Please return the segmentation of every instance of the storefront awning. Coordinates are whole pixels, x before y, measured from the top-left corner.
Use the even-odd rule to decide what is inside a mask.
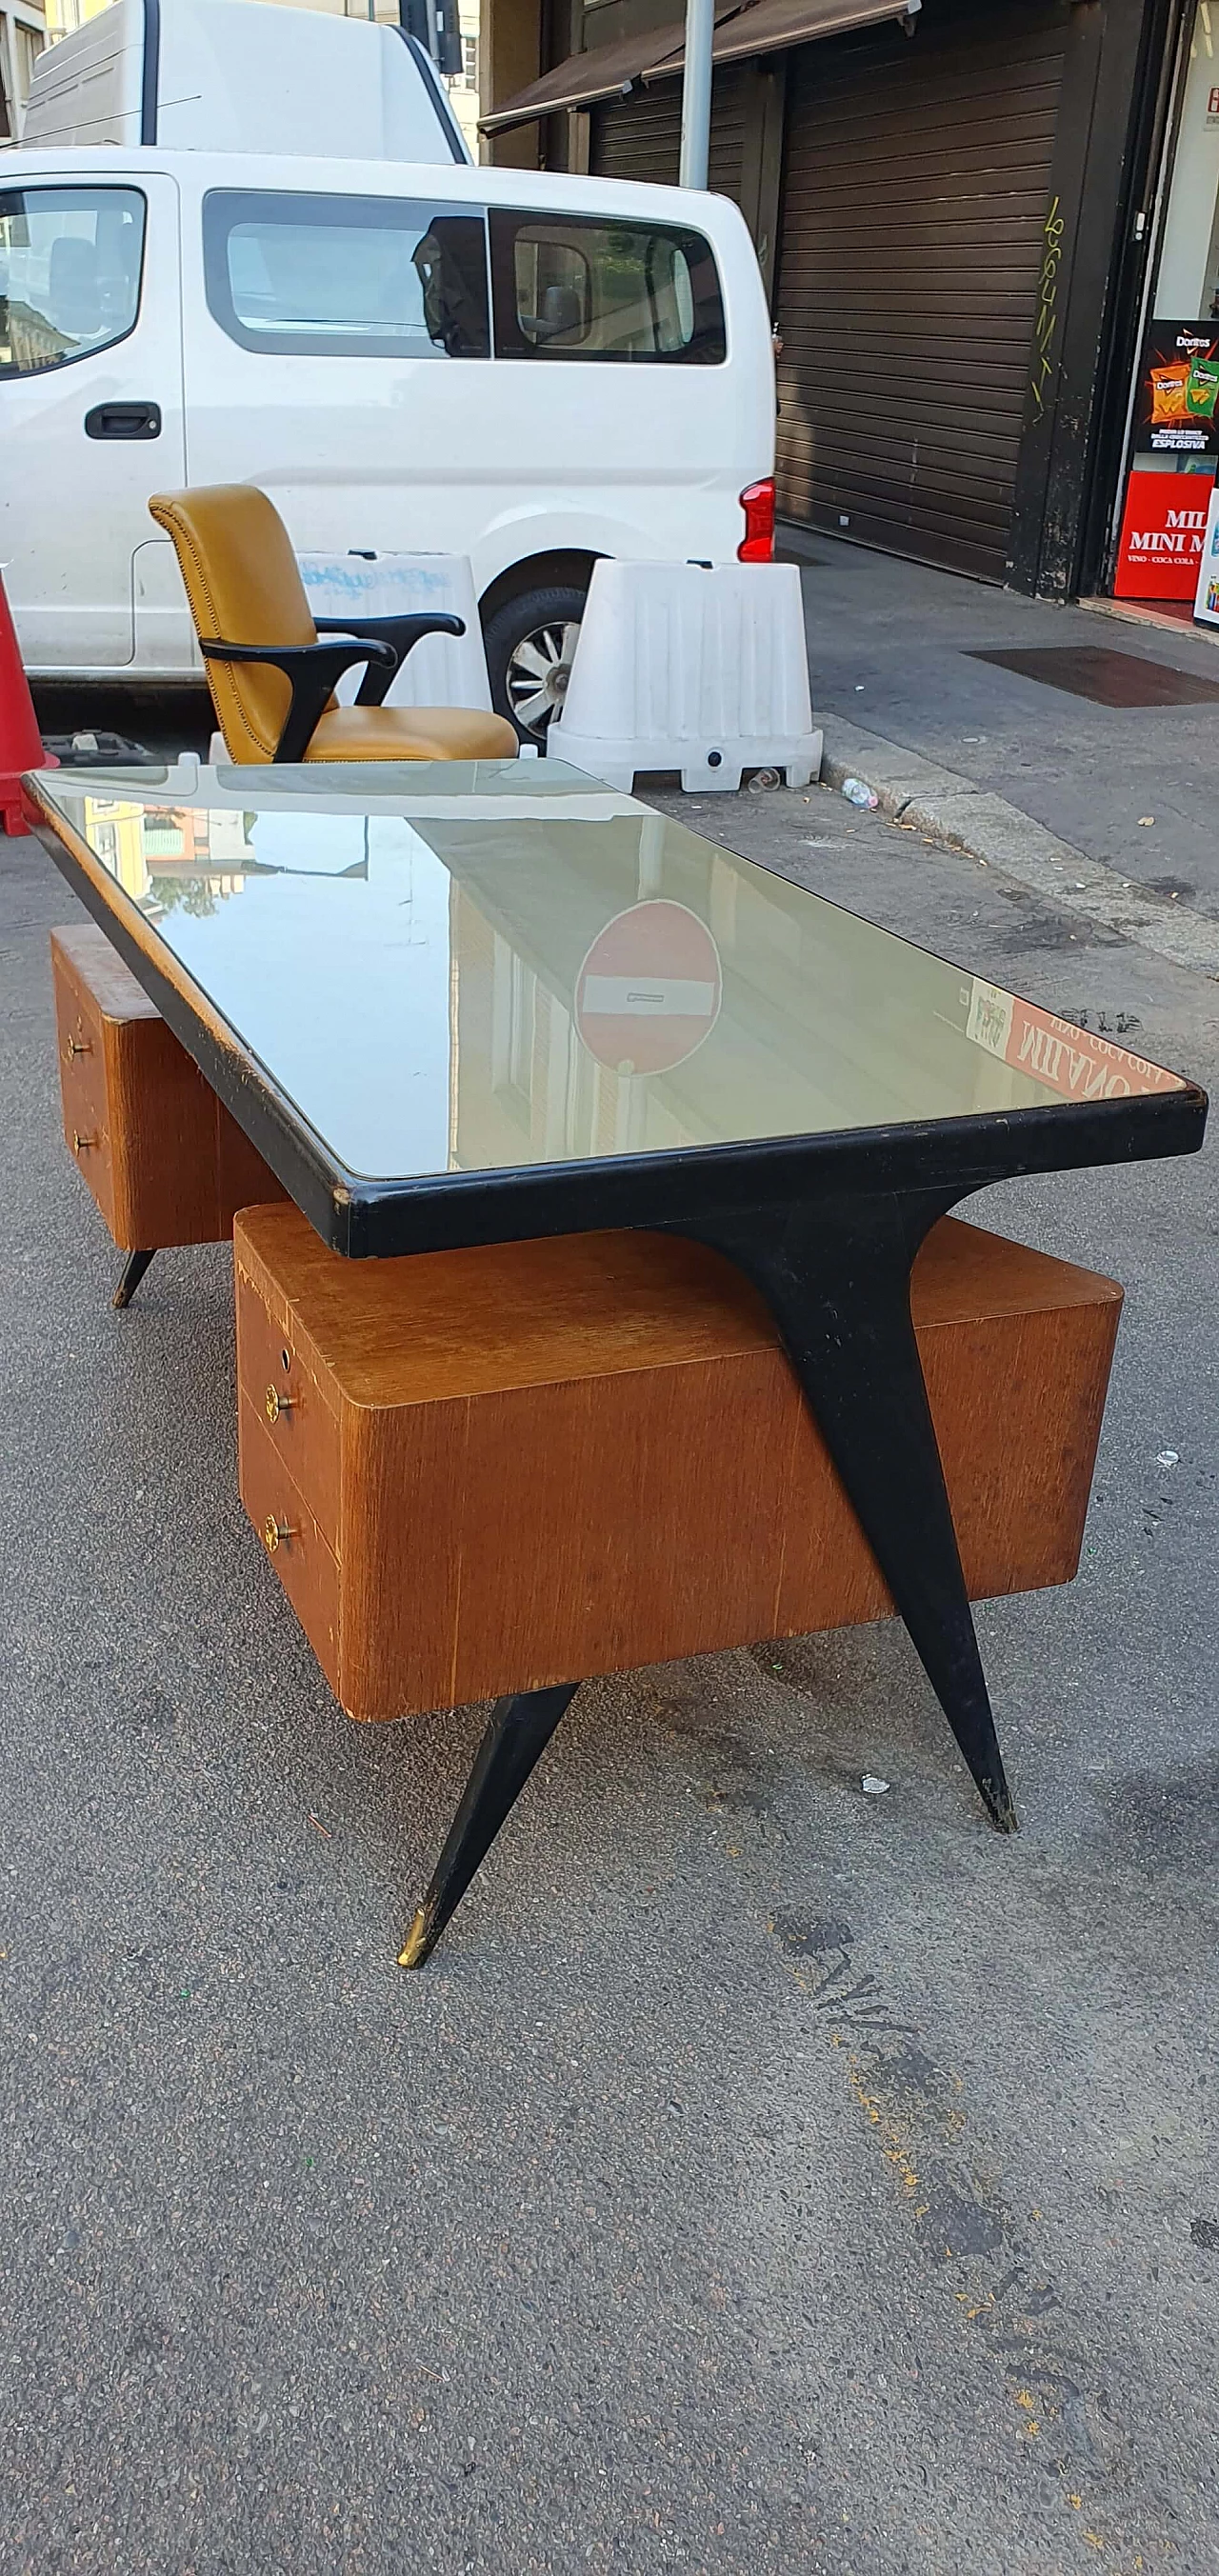
[[[649,67],[683,44],[683,22],[676,18],[671,24],[575,54],[478,121],[482,132],[493,134],[549,114],[589,106],[626,93]]]
[[[718,64],[754,56],[890,20],[911,22],[921,9],[922,0],[753,0],[734,14],[730,22],[719,27],[713,44],[713,61]],[[684,42],[675,56],[646,67],[640,75],[647,85],[684,68]]]
[[[479,120],[480,130],[491,135],[568,109],[583,109],[625,94],[640,80],[649,85],[680,73],[684,62],[684,20],[677,18],[664,26],[572,56]],[[890,19],[912,20],[922,0],[744,0],[716,0],[715,62],[740,59]]]

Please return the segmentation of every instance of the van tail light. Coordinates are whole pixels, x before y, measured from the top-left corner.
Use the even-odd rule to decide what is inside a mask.
[[[740,494],[740,502],[745,518],[745,536],[737,548],[738,560],[744,562],[771,562],[774,550],[775,486],[772,477],[748,485]]]

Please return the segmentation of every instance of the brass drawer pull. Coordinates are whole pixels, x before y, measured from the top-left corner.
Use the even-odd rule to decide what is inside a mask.
[[[290,1526],[279,1522],[273,1514],[268,1516],[264,1524],[263,1537],[268,1553],[274,1556],[282,1543],[288,1544],[297,1534]]]
[[[70,1034],[65,1050],[65,1060],[70,1063],[75,1057],[93,1053],[92,1043],[80,1041]]]
[[[273,1425],[282,1414],[289,1413],[294,1407],[295,1398],[280,1392],[272,1383],[266,1388],[265,1409],[268,1422]]]
[[[96,1137],[82,1135],[79,1131],[73,1130],[73,1150],[78,1153],[95,1148],[98,1142]]]

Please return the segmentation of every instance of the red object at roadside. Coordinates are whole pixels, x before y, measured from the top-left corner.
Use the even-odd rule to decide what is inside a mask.
[[[745,562],[768,562],[773,561],[775,508],[775,488],[773,479],[768,478],[747,486],[739,496],[746,523],[746,533],[738,548],[738,560]]]
[[[20,791],[22,771],[59,765],[44,749],[1,575],[0,578],[0,829],[15,836],[27,829]]]
[[[1210,481],[1196,475],[1132,471],[1128,484],[1114,591],[1119,598],[1192,601],[1196,591],[1212,487]]]

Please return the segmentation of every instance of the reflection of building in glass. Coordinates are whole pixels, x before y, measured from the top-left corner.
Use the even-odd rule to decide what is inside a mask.
[[[688,1142],[659,1100],[646,1101],[643,1081],[600,1066],[580,1043],[571,1012],[545,977],[496,929],[461,887],[454,887],[452,923],[456,977],[456,1027],[452,1063],[461,1069],[453,1147],[458,1168],[630,1150],[642,1143],[645,1122],[649,1144]]]
[[[249,853],[246,818],[240,811],[197,808],[147,809],[144,823],[144,849],[149,871],[149,903],[144,907],[161,917],[178,907],[188,914],[206,915],[214,911],[218,902],[243,889]]]
[[[89,842],[129,895],[140,902],[147,892],[148,878],[143,839],[144,807],[131,802],[85,797],[84,802],[84,829]]]
[[[451,1157],[461,1169],[704,1145],[725,1139],[899,1124],[913,1116],[1023,1106],[1044,1095],[979,1022],[974,985],[954,968],[734,858],[655,816],[620,817],[591,835],[578,824],[534,824],[515,852],[510,824],[497,833],[493,856],[476,832],[429,823],[427,836],[451,870],[452,1040]],[[680,904],[711,930],[723,971],[723,1006],[706,1040],[668,1071],[646,1074],[598,1062],[582,1041],[575,1017],[581,970],[593,943],[632,902]],[[618,843],[612,868],[605,866],[611,834]]]
[[[676,1147],[698,1140],[701,1122],[687,1123],[675,1075],[646,1078],[598,1063],[582,1042],[574,1018],[576,983],[583,958],[607,919],[605,906],[576,862],[588,841],[579,824],[546,827],[545,840],[556,861],[553,876],[532,880],[537,915],[527,928],[520,909],[528,880],[516,880],[514,914],[497,927],[490,879],[477,900],[446,832],[442,854],[455,865],[451,917],[454,969],[453,1154],[458,1167]],[[629,817],[612,826],[631,862],[624,890],[646,900],[659,891],[666,826],[660,817]]]
[[[241,812],[154,806],[86,796],[84,801],[85,831],[90,844],[132,898],[154,918],[180,905],[187,911],[210,912],[218,901],[243,889],[249,853],[249,817]]]

